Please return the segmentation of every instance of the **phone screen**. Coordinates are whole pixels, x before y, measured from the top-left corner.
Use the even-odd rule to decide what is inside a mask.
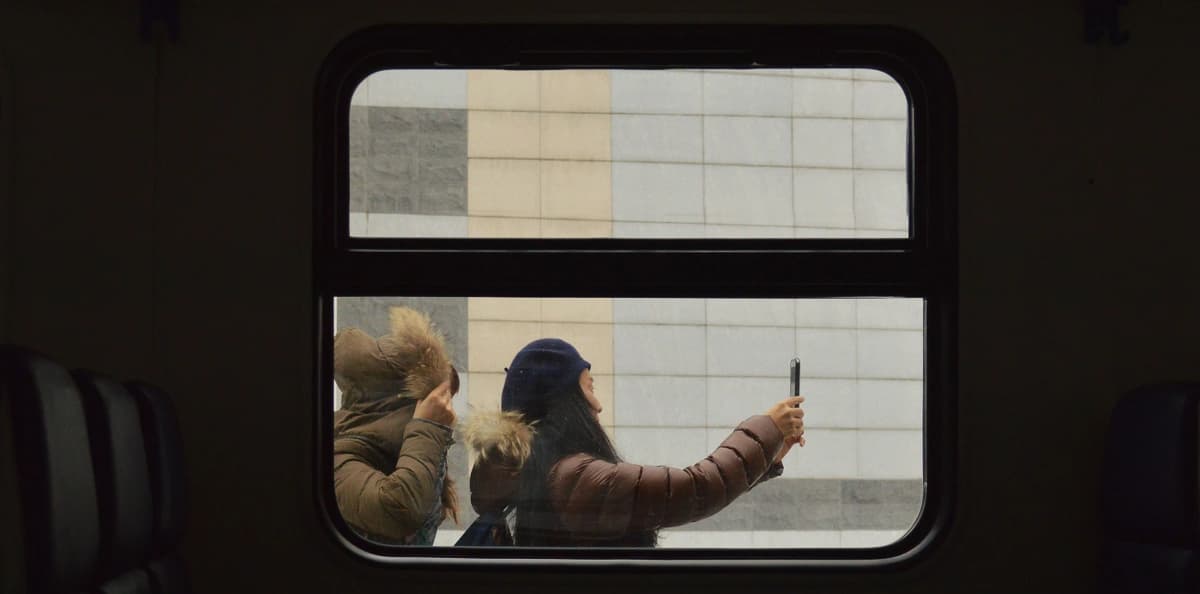
[[[790,391],[788,396],[800,395],[800,383],[801,363],[799,358],[792,358],[790,365]]]

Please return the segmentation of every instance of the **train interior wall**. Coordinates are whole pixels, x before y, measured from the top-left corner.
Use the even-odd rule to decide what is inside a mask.
[[[1200,211],[1195,191],[1200,92],[1193,75],[1200,3],[1184,0],[1134,2],[1120,13],[1132,39],[1119,47],[1084,44],[1079,2],[1029,2],[1005,5],[944,2],[694,2],[686,5],[655,0],[586,3],[446,1],[433,3],[183,2],[181,38],[157,47],[139,40],[137,3],[33,2],[14,0],[0,7],[0,271],[0,340],[39,348],[66,363],[154,381],[176,396],[187,451],[190,523],[183,550],[197,591],[393,592],[439,585],[510,592],[569,585],[581,591],[648,590],[686,585],[703,592],[746,586],[805,592],[1090,592],[1095,586],[1100,524],[1097,501],[1101,448],[1109,412],[1122,390],[1162,379],[1197,379],[1200,286],[1194,237]],[[960,282],[957,506],[947,538],[925,562],[897,574],[755,574],[649,577],[606,571],[581,582],[579,575],[510,573],[501,582],[480,573],[406,571],[365,564],[341,550],[318,517],[312,489],[312,148],[313,86],[320,62],[341,38],[370,24],[408,22],[733,22],[890,24],[919,32],[943,54],[955,78],[959,111],[958,233]]]

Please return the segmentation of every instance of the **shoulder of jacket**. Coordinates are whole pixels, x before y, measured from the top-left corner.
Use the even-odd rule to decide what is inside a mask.
[[[554,482],[572,477],[572,482],[585,472],[600,470],[600,466],[609,467],[615,467],[615,464],[603,461],[592,455],[581,453],[577,453],[562,458],[551,467],[549,474],[549,481]]]
[[[349,455],[359,457],[366,457],[371,456],[378,452],[381,448],[371,440],[363,435],[352,434],[343,434],[335,437],[333,445],[333,455]]]

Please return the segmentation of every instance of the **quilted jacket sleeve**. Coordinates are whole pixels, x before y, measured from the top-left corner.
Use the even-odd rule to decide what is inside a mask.
[[[607,462],[582,454],[566,457],[553,467],[549,480],[551,502],[565,528],[576,538],[610,538],[633,532],[676,526],[696,521],[714,514],[744,493],[766,475],[783,444],[783,436],[768,415],[758,415],[745,420],[706,458],[684,469]]]
[[[502,513],[516,497],[519,486],[521,468],[518,463],[501,459],[497,455],[489,459],[478,461],[472,469],[470,476],[471,501],[473,509],[479,514]]]
[[[413,419],[405,428],[403,441],[395,467],[390,474],[377,471],[354,447],[342,448],[335,447],[334,464],[334,485],[337,502],[344,519],[359,532],[390,541],[401,541],[420,529],[426,515],[440,497],[436,487],[439,470],[452,440],[450,431],[439,425]]]

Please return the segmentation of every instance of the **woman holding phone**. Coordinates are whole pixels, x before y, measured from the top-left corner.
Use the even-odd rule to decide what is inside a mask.
[[[804,445],[802,397],[794,396],[780,401],[763,414],[746,418],[709,456],[684,469],[623,463],[598,420],[602,407],[595,395],[589,364],[568,342],[552,338],[535,340],[519,351],[506,371],[499,414],[475,413],[466,425],[465,441],[477,457],[471,474],[472,506],[482,515],[458,544],[515,544],[521,546],[655,546],[659,529],[697,521],[716,513],[758,483],[782,473],[782,459],[794,444]]]

